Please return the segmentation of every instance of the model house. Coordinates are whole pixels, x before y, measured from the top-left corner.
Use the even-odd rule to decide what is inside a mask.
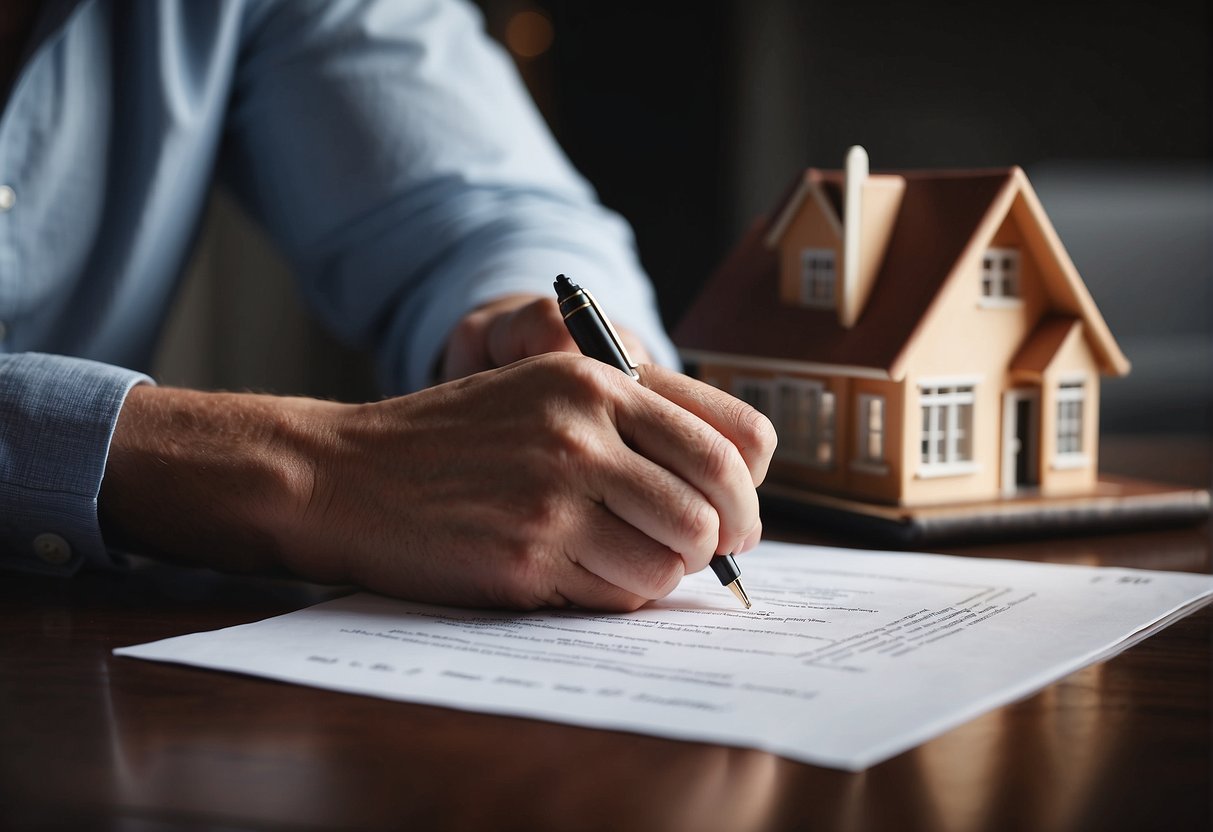
[[[1031,495],[1035,498],[1092,492],[1097,484],[1100,376],[1126,374],[1129,367],[1021,169],[870,174],[866,152],[856,146],[848,154],[845,171],[806,170],[771,213],[750,231],[711,279],[674,334],[690,372],[754,405],[772,419],[780,439],[768,480],[830,495],[889,505],[923,506]]]

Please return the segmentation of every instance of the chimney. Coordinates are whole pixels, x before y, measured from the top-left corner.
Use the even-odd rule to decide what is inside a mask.
[[[839,322],[845,328],[851,328],[858,320],[875,283],[896,219],[905,187],[904,177],[892,175],[870,175],[868,154],[863,147],[857,145],[850,148],[846,157],[843,193],[843,247],[840,291],[837,296]]]

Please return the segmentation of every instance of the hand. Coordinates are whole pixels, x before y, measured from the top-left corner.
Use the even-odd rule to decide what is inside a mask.
[[[461,320],[449,338],[439,375],[445,381],[504,366],[524,358],[554,351],[579,352],[564,324],[555,298],[526,294],[515,294],[500,298],[476,309]],[[651,358],[641,342],[627,328],[619,328],[618,333],[633,360],[641,364],[650,362]]]
[[[102,490],[103,516],[115,532],[161,553],[234,568],[262,568],[274,562],[310,579],[356,583],[387,594],[439,603],[524,608],[572,605],[602,609],[632,609],[672,591],[684,574],[702,569],[714,554],[751,549],[761,534],[755,488],[764,476],[775,441],[769,422],[749,406],[697,381],[657,367],[641,367],[642,385],[591,358],[551,353],[397,399],[358,406],[308,400],[136,388],[123,411]],[[160,442],[138,438],[157,426]]]

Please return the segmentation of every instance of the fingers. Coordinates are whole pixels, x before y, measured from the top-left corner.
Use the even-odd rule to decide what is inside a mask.
[[[617,332],[633,362],[639,364],[647,364],[652,362],[653,360],[647,349],[641,341],[628,330],[622,327],[616,327]]]
[[[518,296],[534,298],[527,302],[514,305],[494,316],[487,332],[487,355],[493,366],[504,366],[526,357],[557,351],[576,352],[577,348],[564,323],[555,297]]]
[[[577,564],[571,564],[569,569],[558,579],[553,592],[566,603],[548,603],[547,606],[565,606],[570,604],[585,609],[619,612],[629,612],[640,609],[650,598],[629,592],[594,574],[587,569]]]
[[[747,552],[756,548],[761,539],[762,533],[762,524],[760,519],[754,528],[742,544],[738,552]]]
[[[462,318],[449,336],[441,367],[440,379],[451,380],[509,364],[526,357],[554,351],[576,351],[576,346],[563,323],[555,299],[531,294],[514,294],[504,296],[477,308]]]
[[[612,454],[616,457],[597,474],[596,482],[600,486],[602,505],[613,515],[644,535],[649,548],[657,544],[663,553],[679,556],[681,572],[696,572],[706,566],[724,538],[721,532],[720,512],[700,491],[674,472],[619,443]],[[630,558],[630,553],[621,553],[617,557]]]
[[[598,583],[585,576],[570,576],[569,590],[561,592],[577,605],[616,608],[621,604],[633,609],[644,601],[664,597],[674,590],[688,570],[681,556],[622,520],[602,506],[591,504],[582,532],[574,539],[565,543],[566,556],[587,573],[603,583]]]
[[[642,384],[676,405],[701,419],[729,440],[737,449],[748,468],[753,486],[757,487],[765,477],[771,456],[776,446],[777,438],[769,419],[751,406],[711,386],[681,374],[657,366],[647,365],[640,370]]]
[[[440,369],[439,378],[448,380],[507,365],[525,358],[551,352],[579,352],[565,325],[556,298],[531,294],[511,294],[480,306],[461,320],[450,335]],[[618,333],[634,362],[646,363],[650,360],[649,352],[632,333],[621,328]]]
[[[643,520],[630,521],[684,556],[689,556],[688,566],[702,567],[709,555],[738,551],[757,523],[760,512],[751,470],[736,443],[693,412],[633,384],[630,396],[622,397],[615,413],[619,434],[629,446],[703,495],[715,515],[718,533],[715,541],[705,547],[704,540],[710,537],[711,512],[687,496],[686,492],[675,487],[652,488],[647,485],[655,479],[635,460],[615,466],[626,474],[624,479],[603,481],[606,504],[627,512],[636,501],[642,501]],[[755,464],[765,469],[765,460],[755,453]]]

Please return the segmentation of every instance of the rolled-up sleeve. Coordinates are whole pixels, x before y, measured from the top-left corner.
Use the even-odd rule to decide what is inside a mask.
[[[143,374],[84,359],[34,353],[0,354],[0,567],[56,575],[72,574],[84,563],[102,567],[112,563],[101,535],[97,512],[97,500],[114,427],[127,393],[135,385],[152,381]]]
[[[478,12],[454,0],[415,0],[411,2],[251,3],[233,94],[224,171],[230,184],[292,261],[312,310],[348,343],[376,348],[382,386],[392,393],[424,387],[452,326],[476,305],[515,291],[550,295],[554,276],[563,271],[593,289],[617,323],[635,331],[657,361],[673,366],[678,359],[660,323],[652,288],[637,259],[630,227],[601,204],[556,145],[503,51],[485,35]]]

